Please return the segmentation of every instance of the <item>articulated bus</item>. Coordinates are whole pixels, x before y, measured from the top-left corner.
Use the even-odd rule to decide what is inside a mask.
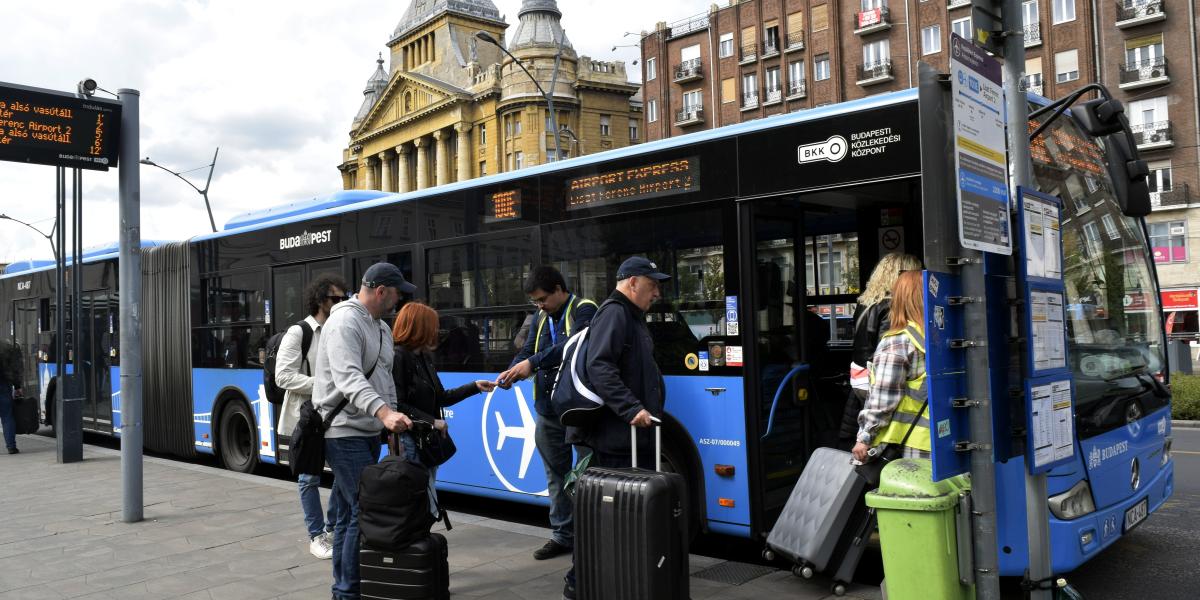
[[[399,266],[418,287],[415,297],[439,311],[442,332],[436,360],[446,386],[497,376],[518,352],[513,337],[532,310],[521,284],[532,267],[549,263],[564,272],[572,292],[600,301],[614,289],[617,266],[631,255],[647,255],[673,277],[646,318],[667,389],[663,466],[686,475],[694,525],[719,534],[760,540],[769,531],[813,449],[836,445],[846,399],[853,305],[876,261],[887,252],[905,251],[921,257],[940,255],[929,224],[947,216],[931,213],[922,178],[949,169],[947,153],[927,147],[916,89],[728,126],[641,145],[402,194],[354,190],[235,217],[221,232],[143,248],[143,364],[146,447],[179,455],[214,454],[229,469],[243,471],[284,460],[288,432],[273,431],[277,409],[263,398],[261,366],[265,339],[304,317],[300,291],[317,273],[338,272],[354,285],[368,265],[383,259]],[[1127,510],[1154,512],[1172,492],[1169,403],[1157,287],[1143,224],[1122,213],[1105,166],[1105,140],[1089,135],[1069,113],[1053,123],[1034,153],[1037,187],[1063,198],[1070,350],[1077,390],[1075,462],[1049,473],[1055,572],[1071,571],[1124,534]],[[528,382],[466,400],[447,413],[459,454],[438,472],[443,490],[536,504],[545,503],[546,481],[535,446],[531,386]],[[83,327],[69,327],[68,351],[79,337],[90,392],[84,428],[119,436],[116,257],[109,247],[84,258]],[[0,319],[8,324],[3,333],[27,351],[26,389],[46,394],[54,372],[54,271],[47,263],[12,265],[0,280]],[[1002,573],[1020,576],[1027,563],[1021,428],[1000,433],[1017,453],[997,467]],[[1131,484],[1130,461],[1141,464]]]

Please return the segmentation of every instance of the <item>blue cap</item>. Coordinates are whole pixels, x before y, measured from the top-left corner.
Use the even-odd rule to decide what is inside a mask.
[[[655,263],[644,257],[638,256],[634,256],[624,261],[619,268],[617,274],[617,280],[623,280],[633,276],[645,276],[660,281],[666,280],[672,277],[660,271]]]
[[[415,292],[416,287],[405,279],[399,268],[390,263],[380,262],[370,266],[364,274],[362,284],[368,287],[394,287],[404,293],[411,294]]]

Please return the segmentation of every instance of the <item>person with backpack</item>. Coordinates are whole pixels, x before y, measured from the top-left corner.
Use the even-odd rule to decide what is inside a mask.
[[[330,426],[324,432],[325,457],[334,474],[333,501],[341,503],[334,532],[332,597],[341,600],[360,598],[359,506],[358,489],[363,470],[379,461],[382,429],[398,433],[408,430],[413,424],[408,417],[395,409],[395,387],[391,375],[393,352],[389,328],[381,317],[395,309],[404,294],[412,294],[416,289],[396,266],[385,262],[372,265],[365,272],[357,296],[333,306],[324,326],[314,365],[313,405]]]
[[[437,467],[450,457],[447,453],[436,454],[429,446],[449,439],[449,432],[442,410],[478,393],[491,391],[496,387],[494,381],[476,380],[446,391],[442,384],[433,361],[433,354],[437,346],[439,330],[439,314],[427,305],[417,302],[409,302],[402,308],[396,318],[392,331],[395,355],[392,371],[397,397],[397,410],[405,414],[415,423],[427,424],[432,429],[419,434],[414,430],[399,435],[404,457],[421,464],[429,470],[428,487],[431,514],[436,518],[440,515],[435,487]],[[439,435],[440,440],[430,438]]]
[[[569,292],[564,276],[552,266],[541,266],[532,271],[525,282],[525,290],[532,304],[539,309],[530,327],[532,334],[526,338],[523,348],[512,361],[509,369],[499,375],[497,383],[507,389],[515,382],[536,374],[533,390],[536,417],[535,442],[546,472],[550,505],[551,538],[532,555],[537,561],[572,552],[574,540],[573,527],[573,506],[570,498],[563,490],[565,480],[574,465],[571,445],[566,442],[566,430],[559,420],[560,416],[551,404],[551,394],[567,340],[573,334],[588,326],[597,310],[597,303]],[[590,451],[586,448],[578,448],[581,458]]]
[[[0,426],[3,430],[4,439],[8,454],[18,454],[19,450],[16,444],[16,420],[14,416],[14,398],[21,395],[20,381],[21,375],[20,363],[21,359],[20,349],[17,345],[0,342]]]
[[[283,335],[274,354],[274,385],[285,391],[278,421],[277,433],[288,435],[292,433],[300,417],[301,406],[311,402],[313,384],[312,367],[320,341],[321,331],[333,306],[346,299],[346,282],[338,275],[326,274],[320,276],[308,285],[302,295],[309,314],[305,319],[289,327]],[[320,559],[332,559],[333,530],[337,519],[339,502],[331,495],[327,513],[323,516],[320,495],[320,475],[299,472],[297,478],[301,505],[309,539],[309,553]],[[272,354],[268,342],[268,357]]]
[[[590,467],[629,468],[633,459],[630,441],[630,424],[638,428],[638,465],[654,465],[653,417],[662,420],[665,409],[665,387],[663,378],[654,358],[654,344],[646,325],[646,311],[661,297],[660,284],[671,277],[660,271],[655,263],[644,257],[634,256],[624,261],[618,269],[616,289],[599,308],[588,329],[589,336],[586,359],[586,375],[592,389],[605,405],[588,426],[567,428],[567,442],[588,446],[593,450]],[[573,565],[566,577],[563,595],[567,600],[576,598],[575,570]]]
[[[882,258],[871,273],[864,292],[858,297],[854,320],[855,324],[850,369],[851,394],[845,407],[839,436],[843,449],[850,449],[854,444],[858,426],[858,416],[868,395],[869,383],[868,367],[877,347],[882,333],[890,328],[889,312],[892,289],[902,272],[922,269],[921,261],[917,257],[902,253],[889,253]]]

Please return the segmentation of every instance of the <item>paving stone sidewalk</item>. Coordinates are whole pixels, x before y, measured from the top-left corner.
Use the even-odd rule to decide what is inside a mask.
[[[183,462],[147,457],[144,463],[144,522],[123,524],[119,451],[85,445],[83,463],[57,465],[53,438],[19,436],[20,455],[0,455],[0,507],[7,519],[0,531],[0,600],[28,600],[73,598],[126,600],[172,598],[216,600],[281,598],[322,599],[330,597],[331,566],[309,555],[295,483],[264,477],[240,474]],[[549,537],[546,529],[459,513],[450,515],[455,529],[449,533],[452,596],[462,598],[552,600],[560,597],[567,557],[535,562],[530,554]],[[691,599],[787,597],[801,600],[831,598],[827,581],[803,581],[787,572],[692,555]],[[878,588],[852,586],[844,599],[875,600],[881,597]],[[738,586],[728,583],[754,576]]]

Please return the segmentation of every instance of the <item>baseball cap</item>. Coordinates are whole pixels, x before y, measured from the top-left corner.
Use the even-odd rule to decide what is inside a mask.
[[[672,277],[660,271],[655,263],[644,257],[638,256],[634,256],[624,261],[619,268],[617,274],[617,280],[623,280],[632,276],[645,276],[660,281],[666,280]]]
[[[382,262],[371,265],[363,275],[362,283],[368,287],[394,287],[404,293],[411,294],[415,292],[416,287],[405,279],[399,268],[390,263]]]

